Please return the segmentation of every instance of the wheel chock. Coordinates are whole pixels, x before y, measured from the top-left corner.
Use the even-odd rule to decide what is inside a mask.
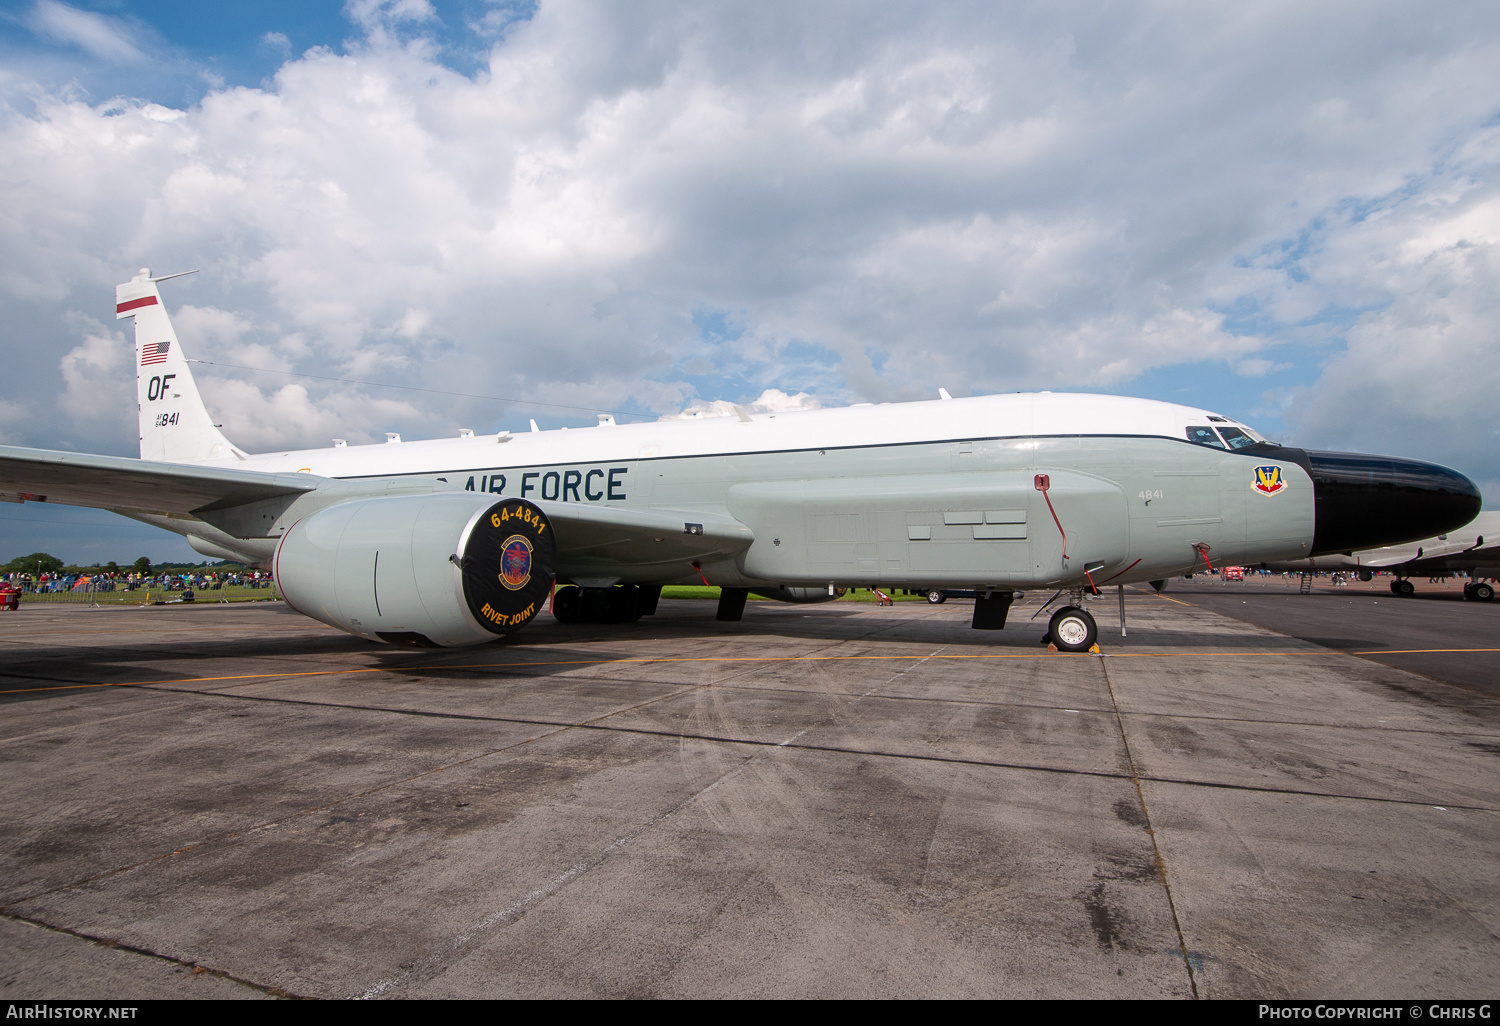
[[[1048,651],[1052,653],[1056,653],[1060,651],[1059,647],[1054,643],[1049,641],[1047,647]]]
[[[1097,655],[1101,654],[1101,650],[1096,642],[1095,644],[1088,649],[1089,653]]]

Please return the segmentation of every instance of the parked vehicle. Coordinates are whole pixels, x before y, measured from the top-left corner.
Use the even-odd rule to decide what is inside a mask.
[[[971,589],[933,589],[926,593],[927,601],[932,604],[939,604],[946,602],[948,598],[963,598],[972,599],[976,598],[976,591]],[[1017,591],[1014,595],[1013,601],[1021,601],[1025,596],[1025,592]]]

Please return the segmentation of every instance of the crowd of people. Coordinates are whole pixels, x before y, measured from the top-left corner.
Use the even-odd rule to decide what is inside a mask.
[[[263,571],[246,571],[224,572],[197,570],[149,574],[121,571],[94,570],[87,572],[53,572],[30,573],[22,572],[0,574],[0,581],[9,586],[6,590],[18,590],[24,593],[49,593],[85,590],[103,592],[150,590],[168,592],[184,592],[217,589],[221,586],[256,588],[271,588],[271,574]]]

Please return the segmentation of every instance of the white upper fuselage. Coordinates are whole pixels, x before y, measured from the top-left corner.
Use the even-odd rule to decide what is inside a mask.
[[[690,418],[642,423],[302,450],[199,461],[195,464],[274,472],[304,472],[329,479],[473,472],[523,466],[816,449],[852,448],[961,439],[1072,436],[1162,437],[1186,442],[1188,426],[1233,424],[1204,410],[1151,400],[1105,395],[1042,392],[748,415],[748,421],[735,417]]]

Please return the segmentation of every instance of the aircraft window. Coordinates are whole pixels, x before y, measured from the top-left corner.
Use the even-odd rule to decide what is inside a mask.
[[[1231,449],[1239,449],[1256,444],[1257,440],[1246,432],[1238,428],[1229,426],[1219,427],[1219,432],[1225,441]]]
[[[1187,439],[1196,444],[1224,448],[1224,444],[1210,426],[1189,426],[1187,430]]]

